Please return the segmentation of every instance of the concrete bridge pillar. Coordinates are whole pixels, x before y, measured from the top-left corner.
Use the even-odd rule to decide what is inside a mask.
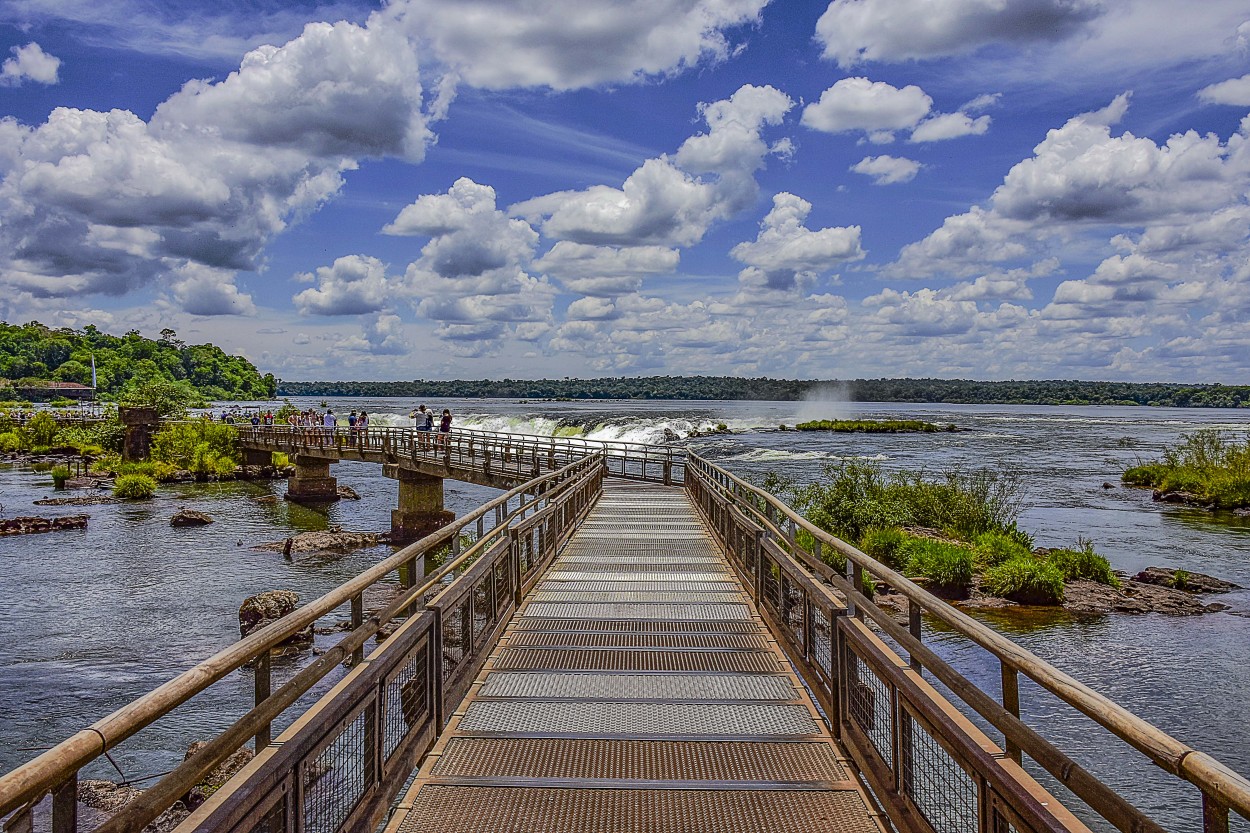
[[[427,475],[392,464],[383,464],[383,475],[398,481],[398,508],[392,511],[391,543],[409,543],[427,535],[445,526],[455,518],[455,514],[444,509],[444,489],[443,478]]]
[[[272,465],[273,456],[271,451],[264,449],[260,449],[242,448],[242,465],[249,467],[260,467]]]
[[[119,407],[119,418],[124,427],[124,437],[122,453],[122,459],[126,461],[144,461],[148,459],[152,437],[159,428],[160,418],[157,408],[145,407]]]
[[[326,503],[339,501],[336,478],[330,475],[330,466],[335,460],[299,454],[294,457],[295,472],[288,482],[286,499],[299,503]]]

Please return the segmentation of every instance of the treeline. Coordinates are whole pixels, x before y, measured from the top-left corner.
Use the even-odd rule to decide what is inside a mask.
[[[81,330],[50,328],[36,322],[16,326],[0,322],[0,398],[8,398],[3,388],[37,387],[50,380],[92,385],[92,355],[96,363],[97,393],[101,398],[118,398],[137,386],[163,382],[176,384],[208,400],[268,400],[277,394],[277,381],[271,373],[262,375],[250,361],[238,356],[231,356],[212,344],[188,345],[171,329],[162,330],[158,340],[147,339],[133,330],[120,337],[107,334],[90,324]]]
[[[885,402],[1054,405],[1145,405],[1175,407],[1250,407],[1250,386],[1070,381],[983,381],[928,379],[860,379],[848,381],[821,381],[699,376],[665,376],[661,377],[620,377],[600,379],[476,380],[389,382],[340,381],[279,383],[279,396],[421,397],[473,397],[533,399],[660,399],[792,401],[814,396],[827,396],[861,402]]]

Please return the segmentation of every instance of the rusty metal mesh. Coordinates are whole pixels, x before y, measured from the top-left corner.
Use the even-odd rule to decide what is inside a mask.
[[[977,833],[978,829],[979,789],[977,780],[967,773],[943,747],[930,734],[902,708],[900,718],[902,722],[900,735],[904,739],[900,752],[902,790],[925,817],[937,833]]]
[[[891,697],[889,688],[858,655],[849,651],[848,708],[851,717],[867,736],[878,753],[889,767],[893,767],[893,737]]]
[[[429,643],[423,643],[410,655],[408,660],[386,684],[383,696],[383,757],[388,760],[410,731],[424,724],[429,715]]]
[[[305,761],[302,767],[303,789],[303,828],[306,833],[333,833],[339,829],[369,786],[375,781],[373,709],[372,705],[362,711],[352,720],[341,727],[337,736],[312,761]]]

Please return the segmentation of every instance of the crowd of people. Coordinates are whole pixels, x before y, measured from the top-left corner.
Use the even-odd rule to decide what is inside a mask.
[[[271,410],[246,411],[238,408],[220,411],[220,421],[229,424],[250,424],[254,426],[286,425],[293,429],[302,429],[316,433],[319,428],[331,437],[336,428],[347,427],[350,438],[364,437],[370,426],[370,415],[364,410],[353,410],[344,418],[336,416],[328,406],[324,412],[314,408],[292,412],[281,418]],[[414,428],[419,434],[419,446],[425,447],[446,442],[452,426],[452,415],[449,409],[443,409],[440,417],[436,418],[435,411],[422,405],[408,414],[414,423]],[[437,433],[436,437],[427,437],[431,433]]]

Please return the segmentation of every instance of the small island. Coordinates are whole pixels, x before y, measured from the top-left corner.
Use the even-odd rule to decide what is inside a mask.
[[[1153,500],[1190,505],[1212,510],[1244,510],[1250,506],[1250,437],[1242,443],[1222,431],[1206,429],[1185,436],[1180,444],[1165,449],[1160,460],[1140,461],[1122,474],[1122,481],[1127,485],[1153,489]]]
[[[917,420],[817,420],[796,424],[795,431],[826,431],[842,433],[913,433],[954,432],[959,430],[953,423],[942,426]]]

